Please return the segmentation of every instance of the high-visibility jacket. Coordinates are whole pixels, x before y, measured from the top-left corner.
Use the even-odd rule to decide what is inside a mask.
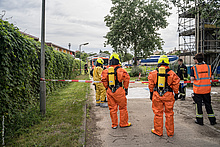
[[[192,68],[194,72],[194,77],[195,77],[193,85],[193,89],[194,93],[199,94],[206,94],[211,92],[211,81],[210,83],[211,77],[211,66],[206,64],[198,64],[192,67]]]

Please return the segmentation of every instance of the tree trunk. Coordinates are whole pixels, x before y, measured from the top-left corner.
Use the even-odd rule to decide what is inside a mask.
[[[137,54],[135,50],[134,57],[134,65],[136,68],[137,64]]]
[[[134,47],[134,65],[136,68],[137,64],[137,51],[136,46],[137,48],[137,42],[135,40]]]

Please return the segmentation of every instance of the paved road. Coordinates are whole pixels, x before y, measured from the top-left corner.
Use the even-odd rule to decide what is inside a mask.
[[[108,108],[93,107],[96,119],[96,131],[92,134],[101,142],[99,146],[108,147],[148,147],[152,146],[157,147],[161,146],[170,147],[174,146],[185,147],[195,147],[199,146],[204,147],[208,146],[211,147],[220,147],[220,131],[217,130],[212,126],[207,123],[203,126],[196,125],[194,122],[194,114],[185,114],[188,113],[192,113],[185,110],[180,109],[184,103],[180,101],[176,101],[174,108],[175,116],[174,114],[175,124],[175,135],[171,138],[167,137],[165,128],[164,126],[164,130],[163,137],[159,137],[152,134],[150,130],[153,128],[153,113],[151,107],[151,102],[149,98],[149,91],[147,91],[147,86],[139,85],[133,85],[131,84],[129,88],[128,103],[129,122],[131,122],[134,126],[127,128],[118,128],[115,130],[111,128],[111,121]],[[95,146],[91,144],[87,144],[87,146]],[[93,102],[95,106],[95,96]],[[145,91],[145,94],[143,95],[142,91]],[[192,105],[191,101],[189,106],[193,106]]]
[[[129,96],[128,94],[127,99],[131,99],[142,98],[147,98],[151,97],[149,95],[149,89],[147,85],[143,84],[130,83],[129,90],[128,88]],[[193,92],[192,88],[186,88],[186,97],[191,97],[191,93],[193,93]]]

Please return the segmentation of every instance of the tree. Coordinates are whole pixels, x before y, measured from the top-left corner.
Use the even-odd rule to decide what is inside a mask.
[[[89,55],[87,53],[83,52],[82,51],[81,56],[82,61],[86,62],[87,58]],[[80,58],[80,51],[79,51],[77,52],[76,53],[76,58]]]
[[[80,58],[80,51],[77,51],[76,54],[76,58]]]
[[[88,56],[92,56],[96,55],[96,53],[88,53]]]
[[[166,53],[166,52],[162,50],[161,53],[161,55],[165,55]]]
[[[123,57],[122,58],[123,62],[125,62],[131,60],[133,57],[133,55],[129,53],[125,53]]]
[[[76,53],[76,58],[79,58],[80,56],[80,52],[78,50]]]
[[[103,51],[101,49],[99,53],[104,53],[110,55],[109,51]]]
[[[103,51],[103,53],[110,55],[112,55],[108,52],[110,51]]]
[[[110,29],[106,36],[107,40],[104,45],[111,45],[114,50],[113,51],[117,52],[126,53],[128,48],[129,49],[134,52],[135,64],[136,66],[137,62],[137,55],[141,54],[143,58],[144,58],[151,54],[155,50],[162,50],[162,46],[163,42],[160,35],[157,31],[161,28],[165,28],[168,24],[166,18],[166,17],[170,15],[168,11],[169,7],[170,8],[167,0],[162,1],[154,0],[144,1],[146,0],[112,0],[113,7],[111,7],[110,14],[105,17],[106,26]]]
[[[82,59],[82,61],[86,62],[87,60],[88,54],[86,53],[82,53],[81,57]]]
[[[176,51],[175,53],[171,53],[170,55],[180,55],[180,51]]]

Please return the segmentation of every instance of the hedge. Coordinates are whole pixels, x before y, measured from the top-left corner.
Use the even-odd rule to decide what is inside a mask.
[[[4,120],[5,132],[5,140],[12,138],[17,135],[18,135],[21,130],[32,125],[39,122],[41,118],[39,111],[40,67],[40,50],[41,44],[33,39],[23,35],[19,31],[19,29],[6,21],[0,20],[0,108],[1,106],[0,113],[1,117],[0,120],[2,120],[4,114],[5,122]],[[77,61],[70,55],[56,51],[51,47],[45,46],[45,79],[73,79],[80,72],[72,69],[78,69],[80,63]],[[47,95],[59,88],[67,84],[63,82],[47,82],[46,86],[47,90]],[[0,125],[0,129],[1,131],[0,136],[2,136],[2,125]]]

